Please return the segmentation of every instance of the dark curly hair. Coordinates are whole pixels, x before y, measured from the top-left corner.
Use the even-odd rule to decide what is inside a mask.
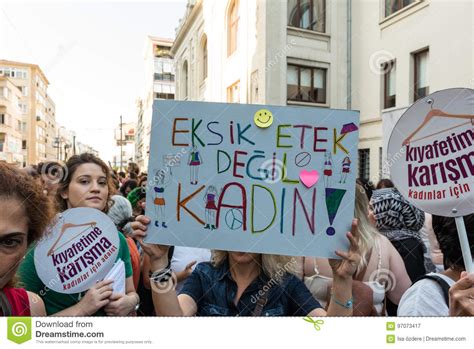
[[[129,187],[131,191],[137,187],[137,181],[133,179],[128,179],[130,180],[125,181],[119,189],[122,195],[123,196],[125,197],[129,194],[126,193],[126,189]]]
[[[55,179],[61,176],[61,170],[63,166],[60,163],[52,161],[48,161],[50,162],[42,162],[38,163],[37,168],[38,173],[41,175],[45,175],[50,179]]]
[[[70,157],[66,163],[65,174],[64,178],[60,181],[56,196],[57,208],[60,213],[68,209],[67,200],[62,198],[61,195],[63,193],[67,190],[70,183],[75,172],[79,166],[85,164],[89,163],[93,163],[99,166],[103,171],[106,177],[107,184],[108,190],[108,195],[106,205],[103,212],[107,213],[110,206],[112,202],[111,197],[115,191],[111,176],[110,170],[106,163],[98,157],[93,154],[89,153],[84,153]]]
[[[432,218],[432,226],[441,250],[443,254],[443,260],[445,269],[450,268],[457,271],[465,270],[464,262],[462,257],[462,253],[455,221],[455,219],[450,217],[444,217],[433,215]],[[472,255],[474,251],[474,213],[463,217],[466,229],[470,250]]]
[[[51,221],[54,214],[52,202],[44,195],[40,184],[30,176],[13,166],[4,163],[0,163],[0,200],[18,199],[23,205],[25,214],[28,219],[28,234],[27,239],[28,245],[35,241],[39,240],[42,236],[47,226]]]

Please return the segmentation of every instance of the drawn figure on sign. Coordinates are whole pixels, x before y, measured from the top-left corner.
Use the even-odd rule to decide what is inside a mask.
[[[324,173],[324,178],[325,188],[330,187],[331,183],[331,179],[333,171],[332,161],[332,157],[331,152],[328,151],[326,152],[325,153],[324,170],[323,175]]]
[[[347,156],[343,159],[342,164],[341,178],[339,182],[340,183],[345,183],[347,178],[347,176],[350,172],[351,161],[349,157]]]
[[[211,185],[207,189],[204,196],[205,208],[205,224],[204,228],[213,230],[216,229],[216,214],[217,210],[216,201],[219,195],[217,190],[215,186]]]
[[[153,188],[154,198],[153,202],[155,210],[155,215],[156,219],[154,224],[157,227],[161,226],[159,225],[160,221],[163,228],[167,228],[165,216],[165,208],[166,203],[164,195],[165,191],[165,188],[169,182],[170,178],[166,179],[165,171],[160,170],[156,172],[155,180],[155,184]]]
[[[198,174],[199,166],[203,164],[202,158],[200,153],[196,145],[195,145],[191,147],[191,148],[188,160],[188,164],[190,167],[190,184],[193,185],[197,185],[198,183]]]

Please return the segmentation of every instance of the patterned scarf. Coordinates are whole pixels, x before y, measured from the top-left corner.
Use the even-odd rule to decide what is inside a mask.
[[[415,238],[421,242],[420,230],[424,224],[424,212],[415,207],[411,204],[394,188],[382,188],[374,191],[371,198],[371,203],[373,211],[375,215],[377,229],[391,241],[398,241],[410,238]]]

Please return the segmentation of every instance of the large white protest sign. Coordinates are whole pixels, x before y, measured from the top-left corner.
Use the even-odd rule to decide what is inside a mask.
[[[388,158],[391,163],[391,176],[399,191],[413,204],[426,212],[442,216],[455,217],[456,224],[466,270],[470,272],[474,272],[470,246],[462,216],[474,213],[474,168],[472,160],[474,153],[474,90],[465,88],[454,88],[436,92],[418,101],[404,113],[394,128],[389,141]]]
[[[354,196],[357,167],[358,112],[320,108],[167,101],[155,101],[152,126],[146,212],[152,219],[146,241],[171,245],[290,255],[312,255],[335,257],[334,250],[347,248],[348,242],[345,235],[350,229],[354,211]]]
[[[388,160],[391,164],[390,171],[391,177],[399,191],[412,203],[424,211],[441,216],[463,216],[474,212],[474,168],[472,160],[474,153],[474,90],[464,88],[458,88],[439,91],[419,100],[405,112],[397,123],[390,137],[388,148]]]
[[[119,252],[120,242],[117,230],[112,220],[99,210],[91,208],[74,208],[63,212],[58,215],[55,223],[36,247],[34,252],[35,266],[39,277],[47,287],[57,292],[68,294],[83,292],[87,290],[98,281],[102,280],[113,267]]]

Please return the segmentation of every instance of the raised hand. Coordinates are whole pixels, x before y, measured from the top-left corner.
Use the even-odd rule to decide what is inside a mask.
[[[350,278],[354,275],[360,262],[361,258],[360,250],[358,245],[357,238],[357,229],[358,223],[356,219],[353,219],[351,231],[346,234],[346,235],[350,242],[350,246],[348,252],[339,251],[335,251],[336,255],[337,255],[343,259],[329,259],[329,261],[334,277],[344,278],[342,279]]]
[[[165,268],[167,264],[169,246],[163,245],[152,244],[148,244],[143,241],[147,234],[147,227],[150,222],[150,218],[143,215],[139,215],[141,216],[137,216],[135,221],[131,223],[132,232],[132,236],[139,242],[142,247],[144,252],[150,257],[150,262],[154,269]]]

